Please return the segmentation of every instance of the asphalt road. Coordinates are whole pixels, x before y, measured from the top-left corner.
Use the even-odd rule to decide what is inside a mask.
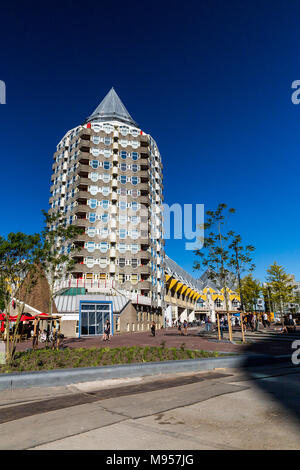
[[[211,372],[142,378],[113,380],[78,384],[64,387],[20,389],[0,392],[0,449],[46,449],[50,450],[69,449],[102,449],[106,450],[161,449],[179,450],[200,449],[299,449],[300,403],[300,369],[286,365],[260,368],[244,371],[222,370]]]

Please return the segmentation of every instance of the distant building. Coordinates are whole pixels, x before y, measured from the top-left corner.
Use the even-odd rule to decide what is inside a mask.
[[[165,304],[165,315],[167,324],[171,325],[173,322],[187,320],[190,322],[203,319],[205,316],[209,316],[213,322],[216,321],[216,313],[225,313],[226,309],[225,302],[224,289],[209,278],[209,273],[205,272],[198,280],[194,278],[166,255],[165,258],[165,285],[166,289]],[[227,288],[229,312],[237,312],[240,306],[240,298],[236,291],[236,288],[232,280]]]

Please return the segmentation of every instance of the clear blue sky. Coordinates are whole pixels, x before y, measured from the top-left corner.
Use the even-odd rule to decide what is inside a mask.
[[[157,140],[163,159],[164,167],[165,203],[204,203],[206,210],[214,210],[221,201],[237,209],[232,221],[234,230],[241,234],[245,242],[256,246],[256,276],[263,280],[266,267],[276,260],[300,280],[299,203],[300,107],[291,103],[291,82],[300,78],[300,0],[251,0],[166,2],[149,2],[74,2],[68,1],[56,2],[8,1],[1,8],[1,24],[0,79],[7,83],[7,105],[0,105],[2,198],[0,235],[19,230],[29,233],[39,231],[42,225],[41,208],[48,209],[52,156],[58,141],[67,130],[80,123],[91,113],[111,87],[115,88],[133,118]],[[167,254],[192,274],[193,253],[184,250],[184,240],[166,242]]]

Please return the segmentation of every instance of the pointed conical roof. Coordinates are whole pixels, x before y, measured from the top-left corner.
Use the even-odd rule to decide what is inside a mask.
[[[92,114],[86,119],[86,122],[96,121],[96,122],[116,120],[132,125],[137,126],[137,124],[130,115],[119,97],[113,87],[111,89]]]

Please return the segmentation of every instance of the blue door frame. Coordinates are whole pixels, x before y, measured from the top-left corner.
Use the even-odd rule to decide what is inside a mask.
[[[79,303],[79,337],[81,337],[81,310],[82,304],[110,304],[110,315],[111,331],[111,335],[115,334],[114,333],[113,311],[113,302],[111,301],[107,301],[103,300],[103,301],[86,300],[86,301],[81,300]],[[86,336],[101,336],[99,335],[83,335]]]

